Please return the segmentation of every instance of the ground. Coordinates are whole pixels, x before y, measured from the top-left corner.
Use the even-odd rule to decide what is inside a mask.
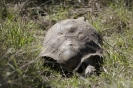
[[[0,45],[0,87],[3,88],[132,88],[133,84],[133,54],[132,56],[133,48],[133,10],[131,5],[132,1],[128,0],[127,1],[123,0],[80,0],[64,0],[61,1],[57,0],[49,0],[42,2],[42,0],[32,0],[34,1],[26,0],[20,2],[16,0],[9,1],[5,0],[0,3]],[[43,60],[40,58],[38,56],[42,49],[43,45],[43,39],[47,30],[55,23],[68,18],[76,18],[84,16],[97,30],[103,37],[104,41],[102,46],[104,50],[104,60],[103,69],[102,73],[98,76],[93,76],[88,78],[84,80],[79,78],[75,76],[69,77],[62,77],[60,73],[56,71],[52,70],[48,67],[43,67]]]

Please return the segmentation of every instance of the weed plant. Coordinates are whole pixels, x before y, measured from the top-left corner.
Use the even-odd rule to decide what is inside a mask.
[[[103,40],[104,58],[103,70],[99,76],[95,76],[89,77],[85,80],[78,78],[74,76],[70,77],[62,77],[60,73],[47,67],[43,67],[43,61],[41,58],[37,58],[42,48],[43,37],[44,37],[46,30],[40,28],[44,27],[46,29],[54,24],[52,23],[54,20],[54,23],[69,18],[74,18],[78,16],[78,13],[74,13],[71,11],[76,11],[76,9],[85,8],[79,3],[80,6],[76,8],[75,5],[69,4],[65,4],[68,1],[66,0],[64,4],[59,5],[53,3],[51,4],[45,4],[48,10],[44,10],[48,14],[45,16],[37,15],[37,18],[34,19],[30,17],[32,15],[32,7],[28,7],[26,11],[29,15],[26,14],[20,15],[22,8],[17,11],[13,10],[15,5],[11,3],[9,6],[4,7],[7,15],[3,19],[3,14],[0,14],[0,71],[0,88],[132,88],[133,86],[133,29],[133,9],[128,7],[124,5],[124,0],[115,0],[117,1],[111,0],[102,0],[103,5],[100,11],[98,11],[98,15],[94,14],[93,10],[83,14],[86,18],[97,30],[103,37],[104,42]],[[3,9],[0,9],[0,12],[3,12]],[[36,11],[36,9],[33,10]],[[47,22],[47,27],[46,25]]]

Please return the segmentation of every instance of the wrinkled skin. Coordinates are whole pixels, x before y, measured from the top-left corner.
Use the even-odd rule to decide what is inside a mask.
[[[55,66],[59,67],[62,66],[63,68],[68,70],[71,71],[75,70],[76,71],[79,73],[84,73],[88,65],[94,66],[95,70],[96,69],[98,75],[98,71],[100,70],[100,66],[102,62],[102,50],[101,46],[102,44],[102,40],[100,36],[93,26],[91,26],[88,22],[84,21],[84,18],[79,18],[77,19],[68,19],[57,23],[49,29],[47,33],[46,34],[44,41],[44,48],[41,54],[42,56],[46,58],[51,58],[45,60],[45,63],[54,62],[51,64],[58,64]]]

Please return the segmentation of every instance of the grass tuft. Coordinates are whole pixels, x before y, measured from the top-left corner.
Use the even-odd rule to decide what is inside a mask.
[[[8,3],[9,4],[4,3],[4,5],[0,5],[0,46],[0,87],[3,88],[132,88],[133,84],[133,59],[132,61],[133,55],[132,56],[133,48],[133,12],[132,5],[129,9],[130,4],[126,5],[127,2],[123,0],[105,0],[97,2],[97,4],[102,6],[97,9],[94,1],[94,6],[86,7],[87,3],[92,3],[93,1],[86,2],[85,7],[83,2],[73,1],[73,4],[67,2],[72,2],[72,1],[64,0],[57,3],[53,0],[51,0],[55,2],[43,3],[42,5],[39,3],[34,3],[29,0],[26,4],[26,1],[18,4]],[[104,58],[103,71],[99,76],[95,76],[89,77],[85,80],[75,77],[77,76],[68,77],[64,77],[58,72],[47,67],[43,67],[43,61],[41,58],[37,58],[42,48],[42,44],[43,40],[46,30],[52,26],[55,22],[69,18],[76,18],[81,15],[81,16],[85,16],[88,21],[92,24],[103,37],[104,41],[103,47],[104,51]],[[38,12],[40,9],[42,13],[43,11],[43,16],[39,14],[32,14]],[[15,7],[17,4],[19,8]],[[102,3],[98,4],[100,2]]]

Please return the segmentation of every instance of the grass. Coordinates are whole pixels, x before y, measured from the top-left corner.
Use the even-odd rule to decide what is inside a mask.
[[[85,80],[80,79],[74,76],[69,78],[61,76],[59,72],[52,70],[48,67],[43,67],[43,59],[36,59],[38,56],[42,48],[42,43],[46,30],[47,29],[57,22],[69,18],[74,18],[78,16],[78,13],[73,13],[70,11],[76,11],[76,9],[83,8],[82,6],[78,7],[74,7],[74,5],[68,4],[64,4],[61,6],[55,5],[53,6],[49,5],[48,15],[41,17],[39,14],[37,19],[33,19],[29,17],[29,15],[20,15],[21,10],[19,11],[14,11],[14,5],[10,3],[11,4],[10,8],[6,7],[7,15],[3,18],[3,14],[0,14],[0,51],[0,87],[3,88],[60,88],[132,88],[133,84],[133,62],[132,58],[133,46],[133,9],[130,9],[122,4],[110,2],[103,2],[107,4],[105,5],[97,15],[92,14],[95,12],[89,12],[84,14],[89,22],[96,28],[103,37],[104,41],[103,47],[104,51],[104,71],[98,76],[94,76],[90,77]],[[26,13],[30,14],[31,10]],[[58,9],[55,11],[54,9]],[[34,63],[30,62],[34,61]],[[47,22],[48,19],[48,24]]]

